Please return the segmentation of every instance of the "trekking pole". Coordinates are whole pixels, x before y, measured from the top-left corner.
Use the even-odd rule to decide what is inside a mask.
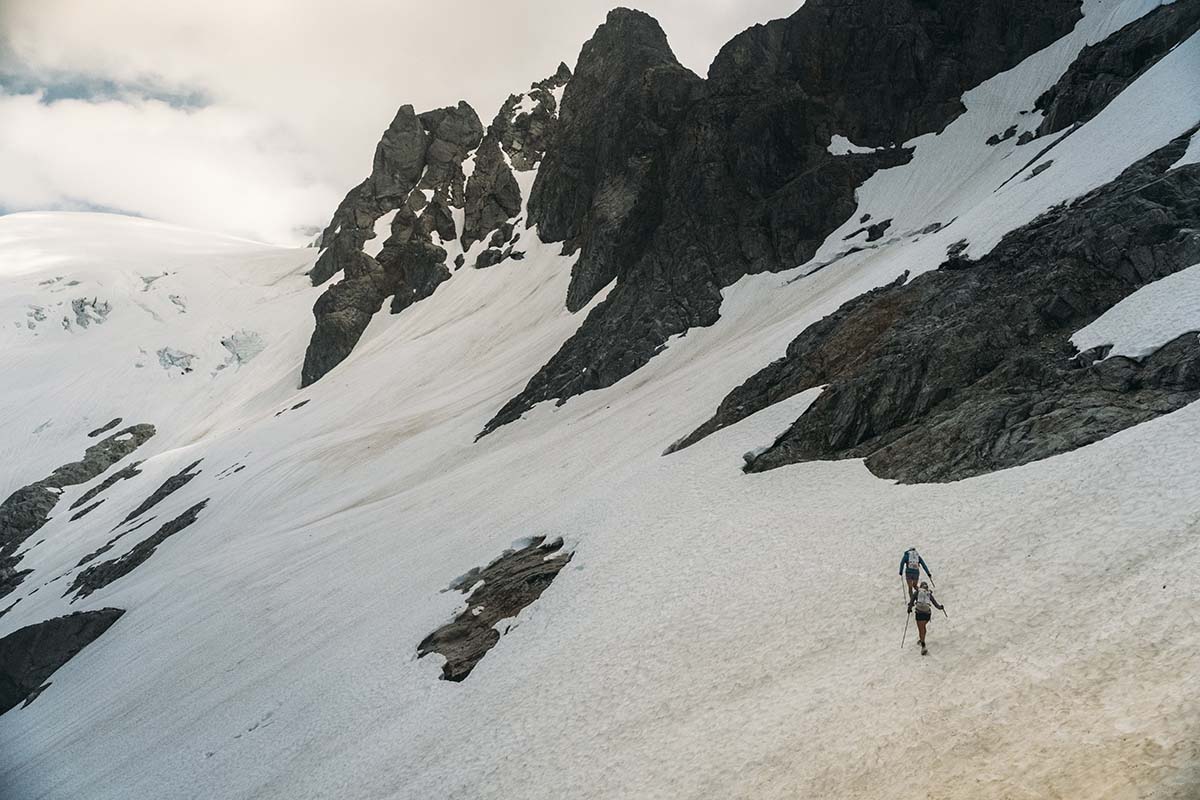
[[[908,625],[908,621],[911,616],[911,613],[906,613],[906,625],[905,623],[904,633],[902,637],[902,642],[901,647],[903,648],[906,637],[907,629]]]

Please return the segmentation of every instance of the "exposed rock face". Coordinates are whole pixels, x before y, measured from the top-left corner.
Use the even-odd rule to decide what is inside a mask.
[[[94,438],[114,428],[122,422],[122,418],[117,417],[104,425],[88,433],[88,438]]]
[[[120,539],[140,529],[150,523],[154,521],[157,517],[151,516],[136,525],[131,527],[117,535],[113,537],[103,545],[83,557],[77,562],[76,567],[82,567],[112,549]]]
[[[45,524],[60,495],[63,488],[88,482],[137,449],[155,433],[154,425],[138,424],[124,429],[87,448],[82,460],[61,466],[46,478],[18,489],[0,505],[0,597],[5,596],[19,585],[27,571],[16,571],[20,558],[15,553],[25,541]]]
[[[462,245],[464,252],[507,224],[508,229],[501,242],[489,241],[489,248],[477,257],[474,266],[481,268],[499,263],[505,256],[502,248],[512,240],[512,222],[521,212],[523,198],[513,171],[526,172],[538,167],[557,131],[558,109],[555,91],[567,85],[572,76],[565,64],[560,64],[556,73],[532,85],[528,94],[510,95],[492,122],[476,154],[474,169],[466,187],[467,200]]]
[[[388,297],[394,297],[393,311],[427,295],[451,274],[445,264],[447,253],[436,243],[457,239],[451,208],[465,207],[463,161],[481,142],[483,127],[470,105],[464,103],[416,115],[411,106],[402,106],[377,148],[371,175],[347,195],[322,236],[323,251],[310,275],[317,286],[341,271],[344,278],[324,293],[315,306],[316,327],[307,352],[302,373],[302,385],[310,385],[347,357],[369,322]],[[375,258],[362,251],[364,244],[374,236],[375,222],[388,211],[395,211],[390,235]]]
[[[70,521],[75,522],[93,511],[101,505],[105,501],[101,499],[79,511],[70,517]]]
[[[541,537],[525,548],[507,553],[484,569],[474,569],[465,575],[450,588],[469,592],[468,607],[457,618],[428,636],[418,645],[418,658],[435,651],[447,659],[443,667],[442,680],[463,681],[488,650],[499,642],[502,634],[493,627],[500,621],[514,617],[524,608],[537,599],[570,560],[571,554],[561,552],[562,540],[547,544]]]
[[[1170,343],[1141,362],[1119,356],[1092,363],[1100,354],[1076,354],[1069,336],[1142,286],[1200,261],[1200,165],[1168,169],[1185,151],[1191,132],[1127,169],[1119,178],[1007,235],[993,251],[976,262],[958,257],[904,285],[902,280],[852,300],[793,340],[785,355],[729,394],[711,420],[678,444],[682,446],[804,389],[825,384],[829,387],[775,443],[748,463],[749,472],[801,461],[861,457],[876,475],[908,482],[956,480],[1066,452],[1185,405],[1200,397],[1200,343],[1194,333]]]
[[[520,213],[522,202],[521,192],[514,175],[506,162],[499,137],[494,135],[494,124],[476,153],[475,169],[467,183],[466,192],[466,212],[462,242],[465,251],[475,243],[484,239],[489,233]]]
[[[667,149],[687,107],[701,95],[703,81],[678,63],[658,22],[642,12],[616,8],[583,47],[573,79],[565,91],[558,133],[535,183],[529,201],[530,221],[537,224],[544,241],[564,241],[564,252],[581,251],[568,292],[567,307],[576,311],[616,276],[619,265],[637,259],[661,215],[663,171],[668,161]]]
[[[1036,101],[1035,107],[1046,114],[1038,129],[1039,135],[1056,132],[1091,119],[1122,91],[1172,49],[1200,29],[1200,2],[1175,2],[1157,8],[1098,43],[1087,46],[1059,81]]]
[[[76,593],[71,602],[84,598],[129,573],[146,561],[163,541],[191,525],[208,503],[207,499],[188,509],[177,517],[164,524],[151,536],[135,545],[130,551],[118,558],[90,566],[78,574],[68,590],[64,593],[64,597],[72,592]],[[104,552],[114,544],[117,539],[113,539],[99,552]]]
[[[704,82],[677,65],[657,24],[641,13],[617,8],[583,50],[563,100],[558,131],[532,189],[529,222],[537,224],[544,240],[563,240],[567,250],[580,249],[567,304],[577,310],[615,277],[617,285],[561,349],[485,427],[484,434],[517,418],[536,403],[610,385],[645,364],[671,336],[718,320],[721,289],[749,273],[793,267],[809,259],[823,240],[855,211],[854,190],[877,169],[906,162],[910,154],[895,144],[944,127],[962,111],[961,93],[1066,34],[1080,17],[1079,0],[961,0],[933,3],[916,0],[811,0],[791,17],[751,28],[723,47]],[[835,133],[878,151],[835,156],[827,149]]]
[[[150,496],[131,512],[127,515],[122,524],[129,522],[146,512],[194,479],[199,473],[198,467],[202,460],[198,460],[185,467],[178,473],[169,478],[153,492]]]
[[[751,377],[723,400],[714,416],[698,428],[669,447],[667,454],[687,447],[712,433],[807,389],[837,378],[852,367],[860,353],[866,352],[902,314],[912,310],[910,305],[900,306],[896,300],[909,275],[905,273],[890,284],[873,290],[848,301],[835,312],[810,326],[788,345],[785,355]]]
[[[535,169],[542,160],[556,131],[558,112],[555,90],[565,87],[572,77],[571,71],[565,63],[561,63],[553,75],[531,85],[529,92],[524,95],[510,95],[493,124],[504,149],[509,156],[515,169],[522,172]],[[520,106],[527,102],[531,107],[526,111]]]
[[[74,510],[84,505],[120,481],[130,479],[141,474],[140,466],[142,462],[135,462],[114,473],[99,484],[86,492],[70,505],[70,509]]]
[[[6,712],[24,700],[30,700],[45,687],[45,682],[54,672],[107,630],[125,611],[121,609],[106,608],[97,610],[73,613],[22,628],[0,639],[0,713]]]
[[[474,256],[477,267],[490,266],[508,258],[520,259],[524,253],[514,250],[513,222],[521,213],[523,197],[514,172],[536,169],[554,135],[558,112],[555,93],[571,79],[570,70],[562,64],[555,74],[532,85],[528,93],[510,96],[486,132],[468,103],[416,114],[411,106],[402,106],[378,145],[371,175],[347,195],[320,239],[323,250],[310,275],[317,286],[341,272],[344,277],[321,296],[314,308],[316,326],[302,370],[302,387],[317,381],[349,355],[374,315],[391,296],[390,313],[397,313],[428,296],[451,275],[444,244],[462,250],[454,257],[455,269],[464,265],[468,249],[507,225],[508,236]],[[376,256],[364,251],[364,244],[374,237],[377,220],[392,211],[391,233]],[[463,210],[462,230],[456,226],[454,211]]]

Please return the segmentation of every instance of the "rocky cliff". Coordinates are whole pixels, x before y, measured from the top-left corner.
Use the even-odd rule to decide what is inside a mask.
[[[785,357],[769,365],[728,396],[712,419],[676,446],[675,450],[804,389],[829,385],[811,407],[766,451],[748,458],[748,472],[809,460],[861,457],[877,475],[906,482],[955,480],[1067,452],[1187,404],[1200,397],[1200,341],[1191,333],[1142,360],[1076,352],[1069,337],[1136,289],[1200,262],[1200,167],[1170,168],[1183,154],[1193,131],[1127,169],[1118,179],[1012,233],[979,262],[951,258],[941,268],[858,297],[793,340]]]
[[[722,289],[747,274],[789,268],[809,260],[824,238],[855,211],[854,190],[876,170],[905,162],[910,155],[899,144],[920,133],[939,130],[962,111],[961,93],[1067,33],[1079,17],[1079,2],[897,2],[874,0],[850,3],[813,0],[787,19],[753,27],[722,48],[703,82],[677,65],[656,22],[640,12],[615,9],[583,50],[564,101],[559,135],[534,186],[529,216],[546,240],[563,239],[566,250],[580,250],[567,302],[577,309],[613,278],[617,284],[565,345],[486,426],[485,433],[516,419],[536,403],[611,385],[646,363],[670,337],[718,320]],[[834,157],[828,146],[836,134],[872,149],[846,157]]]
[[[750,28],[722,47],[704,80],[679,64],[658,22],[642,12],[616,8],[582,48],[574,73],[565,67],[505,103],[485,133],[466,104],[418,116],[406,106],[381,141],[371,177],[349,194],[326,231],[314,281],[344,270],[344,278],[321,298],[303,379],[313,381],[347,355],[371,316],[389,295],[394,313],[431,294],[450,274],[444,244],[454,240],[454,266],[488,267],[514,257],[523,227],[577,256],[564,302],[571,312],[585,308],[604,287],[613,287],[557,352],[487,424],[481,436],[517,419],[535,404],[609,386],[647,363],[672,337],[719,319],[723,289],[746,275],[802,265],[857,210],[856,190],[875,172],[910,160],[904,141],[941,130],[964,111],[962,93],[1067,34],[1081,17],[1081,2],[812,0],[790,17]],[[835,386],[771,449],[747,467],[759,470],[796,460],[866,455],[879,474],[911,481],[952,479],[1067,450],[1142,420],[1147,407],[1175,408],[1193,395],[1191,372],[1176,363],[1167,371],[1113,361],[1077,371],[1064,337],[1143,283],[1186,266],[1191,240],[1150,240],[1194,225],[1188,170],[1169,175],[1161,154],[1138,165],[1107,187],[1009,236],[1002,247],[976,265],[950,254],[942,271],[866,294],[797,336],[786,356],[732,392],[711,420],[675,445],[680,447],[797,391],[828,382]],[[1021,143],[1084,123],[1200,24],[1198,6],[1178,3],[1159,8],[1082,51],[1069,70],[1034,105],[1044,118]],[[1114,238],[1150,252],[1157,269],[1132,276],[1097,242]],[[953,296],[938,323],[984,348],[945,347],[917,320]],[[1052,405],[1016,415],[995,393],[1024,393],[1029,404],[1047,381],[1056,385]],[[377,218],[395,206],[392,234],[376,257],[362,251]],[[883,238],[891,223],[861,218],[867,243]],[[1046,255],[1048,246],[1063,255],[1081,248],[1108,255],[1086,262]],[[1083,421],[1078,409],[1098,403],[1126,409]],[[964,330],[1019,329],[1000,338],[964,334]],[[521,195],[519,172],[537,172],[527,199]],[[1168,221],[1144,231],[1132,219],[1148,215]],[[1071,429],[1046,435],[1047,414]],[[961,406],[958,428],[940,417]],[[1150,195],[1136,189],[1141,179],[1157,181]],[[1037,263],[1029,276],[1014,265]],[[989,145],[1015,136],[1015,126]],[[1124,275],[1111,287],[1100,278]]]
[[[428,296],[470,257],[473,266],[486,267],[514,256],[515,223],[524,203],[514,172],[536,169],[554,132],[557,116],[556,92],[570,80],[570,70],[562,64],[553,75],[532,85],[529,93],[510,96],[486,131],[474,109],[467,103],[417,114],[410,105],[402,106],[377,146],[370,176],[348,193],[320,238],[322,252],[310,275],[317,286],[339,274],[343,277],[323,294],[314,308],[316,324],[302,371],[302,386],[318,380],[350,354],[371,319],[389,297],[393,315]],[[487,239],[483,252],[473,246]]]

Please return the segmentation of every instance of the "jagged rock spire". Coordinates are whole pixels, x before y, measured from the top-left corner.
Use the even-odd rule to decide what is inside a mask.
[[[370,176],[348,193],[320,238],[322,252],[310,275],[314,285],[322,285],[341,272],[343,278],[327,290],[313,307],[316,324],[302,371],[302,386],[317,381],[350,354],[374,314],[390,296],[393,314],[430,295],[451,275],[450,259],[456,269],[464,265],[469,253],[475,267],[486,267],[524,254],[514,249],[520,234],[516,229],[524,201],[515,173],[536,169],[554,136],[560,96],[572,73],[564,63],[552,75],[531,85],[527,93],[510,95],[486,132],[473,108],[466,103],[417,114],[410,104],[401,107],[376,148]],[[471,249],[485,239],[488,245],[477,253]],[[461,231],[455,222],[456,210],[462,211]]]
[[[344,277],[324,293],[315,306],[316,327],[307,351],[302,372],[302,386],[318,380],[350,353],[372,317],[388,297],[393,297],[392,310],[397,311],[428,295],[451,274],[445,263],[449,253],[439,243],[458,238],[451,209],[464,207],[466,194],[463,162],[482,140],[483,126],[471,105],[461,101],[458,105],[416,114],[411,105],[402,106],[377,147],[370,176],[347,194],[322,237],[323,251],[310,275],[315,286],[326,282],[340,272]],[[374,230],[378,219],[393,211],[389,234],[375,257],[363,251],[365,242],[387,233]]]

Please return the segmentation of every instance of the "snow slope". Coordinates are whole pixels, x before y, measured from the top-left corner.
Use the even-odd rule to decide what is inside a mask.
[[[353,355],[316,385],[296,390],[317,291],[304,278],[316,251],[279,249],[106,215],[30,214],[0,218],[1,489],[10,491],[83,454],[87,431],[116,416],[157,425],[144,475],[115,485],[95,513],[75,523],[62,510],[88,487],[69,488],[21,567],[33,568],[0,634],[71,610],[117,606],[129,613],[61,670],[33,705],[0,715],[0,796],[16,798],[635,798],[666,797],[1191,798],[1200,794],[1200,460],[1197,404],[1066,455],[954,484],[903,486],[874,478],[859,461],[802,464],[751,476],[740,473],[741,453],[769,442],[816,396],[815,390],[770,408],[667,458],[661,450],[705,419],[728,390],[782,351],[795,334],[851,297],[904,271],[934,268],[951,242],[966,238],[975,257],[1044,208],[1098,185],[1195,122],[1200,104],[1185,79],[1200,46],[1194,36],[1054,150],[1055,167],[1031,180],[998,185],[1028,159],[1012,141],[985,146],[1068,66],[1076,50],[1156,4],[1089,2],[1078,32],[968,94],[968,111],[939,137],[921,137],[912,163],[874,176],[860,191],[860,207],[902,234],[813,273],[816,262],[834,258],[846,231],[835,231],[816,260],[787,274],[749,276],[727,290],[720,323],[690,333],[618,385],[546,406],[474,443],[483,424],[573,332],[583,317],[562,308],[572,262],[530,234],[526,260],[462,271],[400,316],[378,315]],[[415,659],[417,642],[462,609],[462,595],[443,591],[455,578],[533,535],[562,536],[574,559],[461,685],[439,681],[439,657]],[[201,475],[162,504],[161,520],[211,497],[197,524],[167,541],[136,571],[72,606],[61,594],[80,558],[108,540],[111,528],[167,476],[202,457]],[[905,619],[896,569],[901,551],[916,543],[930,564],[950,617],[931,622],[929,658],[899,647]],[[64,329],[59,318],[79,297],[107,302],[105,321]],[[242,364],[220,342],[240,330],[256,332],[265,347]],[[196,355],[192,372],[160,365],[161,348]],[[1172,295],[1150,289],[1139,299],[1151,314]],[[905,233],[954,219],[934,234]]]
[[[1174,339],[1188,332],[1200,332],[1200,265],[1195,265],[1144,287],[1123,300],[1072,337],[1072,342],[1080,352],[1107,345],[1112,347],[1108,355],[1143,359]]]

